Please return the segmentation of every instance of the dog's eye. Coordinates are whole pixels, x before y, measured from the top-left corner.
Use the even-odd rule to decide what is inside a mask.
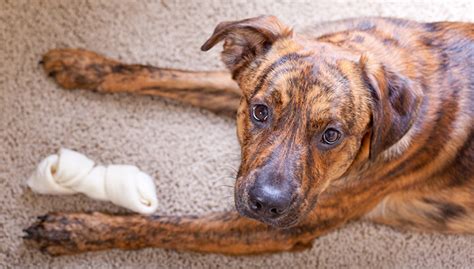
[[[252,115],[255,120],[259,122],[263,122],[267,120],[269,114],[268,107],[264,105],[260,104],[256,104],[258,105],[254,105],[252,111]]]
[[[340,138],[341,137],[341,133],[337,130],[333,128],[328,128],[324,133],[322,137],[323,142],[326,144],[331,145],[335,144]]]

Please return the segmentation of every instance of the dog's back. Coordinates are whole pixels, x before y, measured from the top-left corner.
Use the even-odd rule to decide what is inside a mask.
[[[397,19],[375,18],[364,18],[324,24],[305,30],[318,40],[333,43],[345,48],[371,54],[394,72],[405,75],[415,89],[419,89],[424,96],[413,128],[404,138],[384,152],[384,159],[392,165],[382,166],[378,173],[397,182],[399,191],[386,197],[368,216],[373,220],[392,225],[449,232],[472,232],[474,228],[474,151],[474,23],[448,22],[422,23]]]

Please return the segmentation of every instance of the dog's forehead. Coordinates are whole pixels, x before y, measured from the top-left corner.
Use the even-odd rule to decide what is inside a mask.
[[[300,49],[290,50],[284,47],[271,50],[253,70],[251,86],[247,96],[249,103],[265,103],[270,106],[278,116],[298,117],[303,122],[308,122],[316,126],[322,126],[331,121],[338,121],[344,125],[352,128],[355,115],[367,116],[367,105],[360,72],[358,65],[354,60],[330,54],[327,50],[311,51]]]
[[[343,102],[350,93],[351,89],[351,84],[348,78],[343,71],[338,62],[330,58],[319,57],[305,51],[293,51],[282,53],[279,50],[268,55],[259,65],[255,70],[252,86],[248,96],[252,101],[270,103],[274,105],[286,106],[291,102],[301,105],[307,105],[311,104],[311,109],[318,110],[324,110],[329,106],[337,99],[338,103]]]

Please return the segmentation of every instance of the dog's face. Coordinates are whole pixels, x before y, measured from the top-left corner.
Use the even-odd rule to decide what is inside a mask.
[[[258,64],[242,73],[240,83],[243,95],[237,118],[237,127],[242,159],[236,184],[236,201],[237,209],[244,214],[276,226],[284,227],[294,224],[315,206],[318,196],[333,180],[341,177],[350,166],[358,153],[370,119],[369,100],[356,64],[344,59],[334,59],[328,58],[311,49],[294,46],[293,41],[276,42]]]
[[[362,154],[369,155],[364,149],[370,146],[367,138],[373,130],[371,123],[374,119],[374,89],[370,84],[372,77],[366,73],[365,60],[360,60],[360,56],[328,44],[310,42],[293,36],[290,30],[273,17],[260,17],[253,19],[219,25],[211,38],[202,48],[208,49],[220,40],[225,39],[223,59],[241,88],[243,95],[237,117],[237,127],[242,159],[235,186],[236,207],[240,213],[278,227],[287,227],[297,224],[316,206],[319,195],[335,180],[341,178]],[[371,143],[375,149],[377,143]]]

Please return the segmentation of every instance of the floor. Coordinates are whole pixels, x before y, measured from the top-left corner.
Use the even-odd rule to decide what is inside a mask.
[[[25,182],[39,161],[62,146],[80,151],[101,163],[127,163],[136,165],[156,178],[159,201],[158,214],[173,214],[204,213],[233,207],[232,189],[225,186],[233,183],[232,175],[239,162],[239,152],[233,120],[224,119],[204,111],[157,98],[120,95],[105,95],[84,91],[66,91],[60,89],[44,75],[37,63],[43,53],[52,48],[65,47],[83,47],[131,63],[141,63],[177,68],[208,70],[221,68],[217,48],[208,53],[199,52],[199,48],[218,22],[264,14],[274,14],[297,29],[320,21],[371,15],[403,17],[424,21],[449,20],[474,21],[474,1],[289,1],[227,1],[226,5],[218,1],[140,1],[126,0],[118,1],[0,0],[0,205],[0,268],[317,268],[472,268],[474,261],[474,237],[402,232],[386,227],[360,222],[351,224],[316,240],[313,248],[305,252],[246,257],[231,257],[150,249],[128,252],[118,250],[54,258],[42,254],[25,246],[21,240],[22,230],[34,221],[35,216],[57,210],[75,211],[90,210],[124,211],[110,204],[91,200],[81,195],[58,197],[36,195],[26,188]]]

